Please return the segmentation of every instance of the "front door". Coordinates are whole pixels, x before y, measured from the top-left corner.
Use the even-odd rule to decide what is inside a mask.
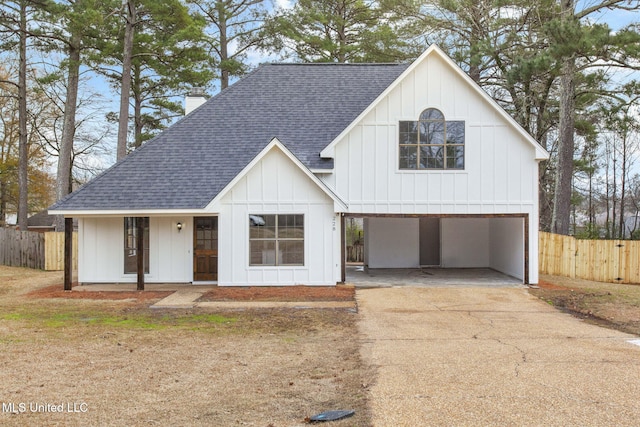
[[[218,217],[194,217],[194,281],[217,281],[218,277]]]

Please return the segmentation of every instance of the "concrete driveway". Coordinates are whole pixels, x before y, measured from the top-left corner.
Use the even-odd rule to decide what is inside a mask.
[[[524,288],[432,288],[403,287],[391,288],[357,289],[357,300],[361,316],[359,325],[363,341],[362,352],[365,361],[375,367],[376,375],[369,388],[375,426],[636,426],[640,424],[640,346],[628,342],[638,337],[591,325],[559,311],[529,295]]]

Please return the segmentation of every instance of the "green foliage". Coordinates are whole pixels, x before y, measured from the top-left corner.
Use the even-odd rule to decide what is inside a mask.
[[[152,0],[140,0],[136,5],[138,18],[135,27],[132,64],[132,81],[131,96],[134,114],[132,116],[135,138],[128,146],[136,148],[166,127],[174,118],[183,114],[182,97],[192,87],[205,87],[213,76],[207,65],[208,58],[202,44],[204,38],[203,29],[205,24],[203,18],[192,15],[181,0],[167,0],[160,2]],[[119,87],[121,76],[117,68],[122,60],[123,49],[119,17],[113,16],[110,41],[104,52],[110,52],[106,61],[112,66],[102,72],[110,79],[115,89]]]
[[[602,228],[595,224],[589,223],[584,227],[577,229],[574,237],[578,239],[600,239],[601,237]]]
[[[384,3],[378,4],[361,0],[299,0],[292,9],[280,12],[267,21],[264,31],[264,41],[279,50],[286,56],[294,55],[295,59],[304,62],[389,62],[403,60],[410,56],[407,43],[399,37],[394,17],[388,14],[389,10],[385,8]]]
[[[220,81],[220,89],[225,89],[229,85],[231,78],[243,76],[250,68],[248,61],[248,52],[259,47],[261,42],[263,21],[269,13],[266,0],[187,0],[205,22],[205,32],[204,45],[209,55],[209,64],[211,68],[217,70]],[[270,47],[265,47],[265,51],[272,52]]]
[[[158,314],[146,312],[117,313],[105,312],[97,310],[73,309],[58,307],[51,310],[42,309],[30,310],[17,310],[0,314],[0,319],[17,322],[25,322],[35,327],[53,329],[66,328],[83,324],[89,326],[105,326],[117,328],[157,330],[162,330],[171,328],[190,329],[203,329],[236,322],[236,318],[213,314],[192,314],[180,315]]]
[[[353,245],[357,243],[362,244],[364,243],[364,236],[363,223],[361,218],[350,218],[346,220],[345,229],[346,227],[345,233],[347,246]]]

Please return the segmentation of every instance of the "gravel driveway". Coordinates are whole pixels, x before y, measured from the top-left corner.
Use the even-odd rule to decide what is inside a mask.
[[[363,343],[361,347],[364,360],[375,367],[377,374],[369,390],[375,426],[457,425],[546,426],[637,426],[640,414],[640,346],[628,342],[638,337],[591,325],[557,310],[532,296],[523,288],[404,288],[357,289],[357,299],[361,316],[359,326]]]

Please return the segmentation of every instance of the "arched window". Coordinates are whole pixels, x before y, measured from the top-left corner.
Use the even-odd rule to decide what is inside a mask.
[[[400,121],[399,126],[399,169],[451,169],[460,170],[464,169],[465,121],[446,121],[442,112],[434,108],[428,108],[421,113],[418,121]]]

